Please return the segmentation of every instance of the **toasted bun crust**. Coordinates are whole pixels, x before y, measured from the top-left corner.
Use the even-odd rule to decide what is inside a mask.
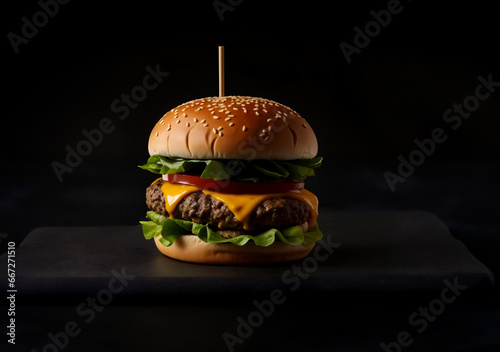
[[[300,245],[295,246],[286,244],[282,242],[276,242],[267,247],[260,247],[251,242],[249,242],[242,246],[238,246],[230,243],[213,244],[204,242],[195,235],[185,235],[177,238],[175,242],[169,247],[162,245],[159,240],[160,236],[155,238],[155,242],[157,247],[164,255],[181,261],[204,264],[239,265],[264,264],[293,261],[303,258],[313,249],[314,245],[307,247]]]
[[[151,132],[148,148],[150,155],[155,155],[196,159],[264,159],[287,160],[312,158],[316,156],[318,148],[317,139],[310,125],[295,111],[281,104],[267,99],[241,96],[227,96],[223,97],[210,97],[194,100],[183,104],[169,111],[160,119]]]

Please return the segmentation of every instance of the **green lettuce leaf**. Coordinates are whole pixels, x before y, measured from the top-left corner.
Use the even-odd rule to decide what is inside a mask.
[[[144,237],[149,239],[161,236],[160,241],[163,245],[168,246],[172,245],[179,236],[187,234],[192,234],[196,235],[203,241],[207,243],[232,243],[236,245],[241,246],[252,240],[256,245],[267,247],[277,240],[292,245],[302,245],[307,247],[320,240],[323,236],[317,224],[309,228],[307,232],[303,233],[299,226],[293,226],[280,230],[273,228],[254,235],[242,235],[232,238],[224,238],[211,229],[208,225],[198,224],[188,221],[168,218],[153,211],[148,211],[146,216],[152,221],[141,221]]]
[[[164,157],[157,155],[149,156],[147,163],[138,167],[157,174],[170,174],[188,172],[195,174],[199,174],[201,178],[208,178],[216,180],[231,180],[251,182],[256,182],[275,181],[281,179],[289,179],[296,182],[303,180],[307,177],[315,175],[315,169],[320,167],[323,158],[319,156],[311,159],[281,160],[225,160],[221,159],[213,160],[189,159]]]

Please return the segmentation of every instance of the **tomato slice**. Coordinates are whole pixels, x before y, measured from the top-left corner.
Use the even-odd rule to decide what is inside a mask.
[[[300,190],[304,188],[304,182],[247,182],[224,180],[205,179],[195,175],[178,174],[169,174],[163,175],[163,179],[171,183],[190,185],[224,193],[243,194],[257,194],[280,193],[284,193],[290,191]]]

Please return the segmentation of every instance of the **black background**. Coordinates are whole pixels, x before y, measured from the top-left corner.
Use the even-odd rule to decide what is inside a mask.
[[[308,180],[308,188],[320,195],[321,204],[345,209],[360,208],[422,209],[434,212],[484,261],[498,266],[492,244],[498,244],[498,205],[500,101],[497,88],[456,131],[443,121],[443,112],[475,93],[479,75],[499,82],[498,28],[494,8],[480,4],[400,2],[401,11],[348,63],[339,46],[343,42],[354,45],[354,27],[364,28],[373,18],[369,11],[386,9],[388,2],[327,4],[280,1],[243,1],[220,19],[211,1],[183,2],[72,2],[60,6],[57,14],[15,53],[7,37],[10,32],[21,34],[23,16],[30,19],[41,9],[37,2],[10,2],[4,14],[4,116],[2,120],[1,193],[1,232],[21,237],[37,226],[136,224],[145,211],[144,189],[155,177],[135,167],[146,161],[149,132],[162,114],[181,103],[195,98],[218,95],[217,45],[226,46],[226,93],[266,97],[290,106],[309,120],[317,134],[324,165],[317,177]],[[391,191],[384,177],[384,171],[397,172],[399,154],[406,158],[416,147],[413,140],[429,138],[434,128],[443,128],[448,137],[404,183],[397,183],[395,193]],[[110,118],[116,128],[59,182],[52,167],[54,161],[65,163],[67,145],[74,148],[85,138],[81,131],[96,129],[103,118]],[[146,66],[157,67],[170,75],[122,120],[110,107],[111,103],[142,83]]]
[[[147,160],[147,141],[152,127],[166,111],[190,99],[218,95],[217,45],[226,46],[226,95],[262,96],[292,107],[310,122],[317,135],[324,164],[316,177],[308,179],[308,188],[319,196],[320,204],[342,209],[421,209],[436,213],[469,250],[498,275],[499,271],[499,170],[500,86],[455,130],[442,119],[445,111],[475,93],[479,75],[500,82],[500,66],[498,12],[488,3],[401,1],[402,10],[348,63],[340,48],[341,41],[353,45],[356,25],[363,29],[373,18],[369,11],[387,9],[387,1],[328,2],[243,1],[219,18],[212,1],[126,2],[73,1],[59,6],[58,13],[15,53],[7,35],[11,32],[21,34],[23,16],[32,19],[41,6],[34,1],[9,2],[3,5],[3,116],[1,124],[0,232],[19,243],[30,230],[39,226],[132,225],[143,219],[145,213],[144,190],[156,177],[136,167]],[[399,154],[406,158],[416,147],[413,140],[429,138],[434,128],[442,128],[449,137],[392,193],[384,177],[384,171],[397,172]],[[112,120],[115,127],[60,183],[51,166],[55,160],[64,164],[68,146],[75,148],[84,137],[81,131],[97,128],[104,117]],[[170,73],[123,121],[110,107],[111,103],[142,83],[147,65]]]

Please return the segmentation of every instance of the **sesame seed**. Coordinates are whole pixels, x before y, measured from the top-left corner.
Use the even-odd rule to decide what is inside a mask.
[[[230,127],[234,126],[234,122],[230,122],[229,125]]]
[[[217,120],[218,119],[221,117],[214,115],[213,118]]]
[[[273,120],[270,118],[268,118],[267,121],[269,123]]]
[[[214,128],[212,129],[214,134],[217,134],[218,131]]]
[[[217,128],[217,131],[221,131],[223,128],[224,127],[220,126]]]
[[[159,132],[157,131],[155,135],[157,138],[159,136]]]
[[[268,130],[271,131],[272,131],[272,126],[268,126]]]
[[[199,122],[201,123],[205,123],[206,121],[206,119],[204,119]]]
[[[258,111],[255,111],[255,113],[258,117],[260,115]]]
[[[231,118],[235,116],[236,115],[228,115],[229,118]]]
[[[229,117],[225,118],[225,121],[230,121],[231,119],[232,118]]]
[[[267,113],[269,112],[265,109],[262,110],[266,113]]]
[[[247,113],[247,109],[243,107],[244,114],[245,113]]]
[[[242,131],[245,131],[243,132],[247,131],[247,127],[245,125],[242,127]]]
[[[180,122],[180,120],[176,120],[176,123],[179,124]]]
[[[190,123],[188,122],[186,122],[186,127],[190,127]]]
[[[303,122],[302,127],[307,128],[307,127]]]
[[[223,133],[221,132],[219,132],[219,136],[222,137],[223,135]]]
[[[187,114],[185,113],[183,113],[183,117],[187,117]]]
[[[203,125],[204,127],[208,127],[210,125],[208,123],[204,123]]]

